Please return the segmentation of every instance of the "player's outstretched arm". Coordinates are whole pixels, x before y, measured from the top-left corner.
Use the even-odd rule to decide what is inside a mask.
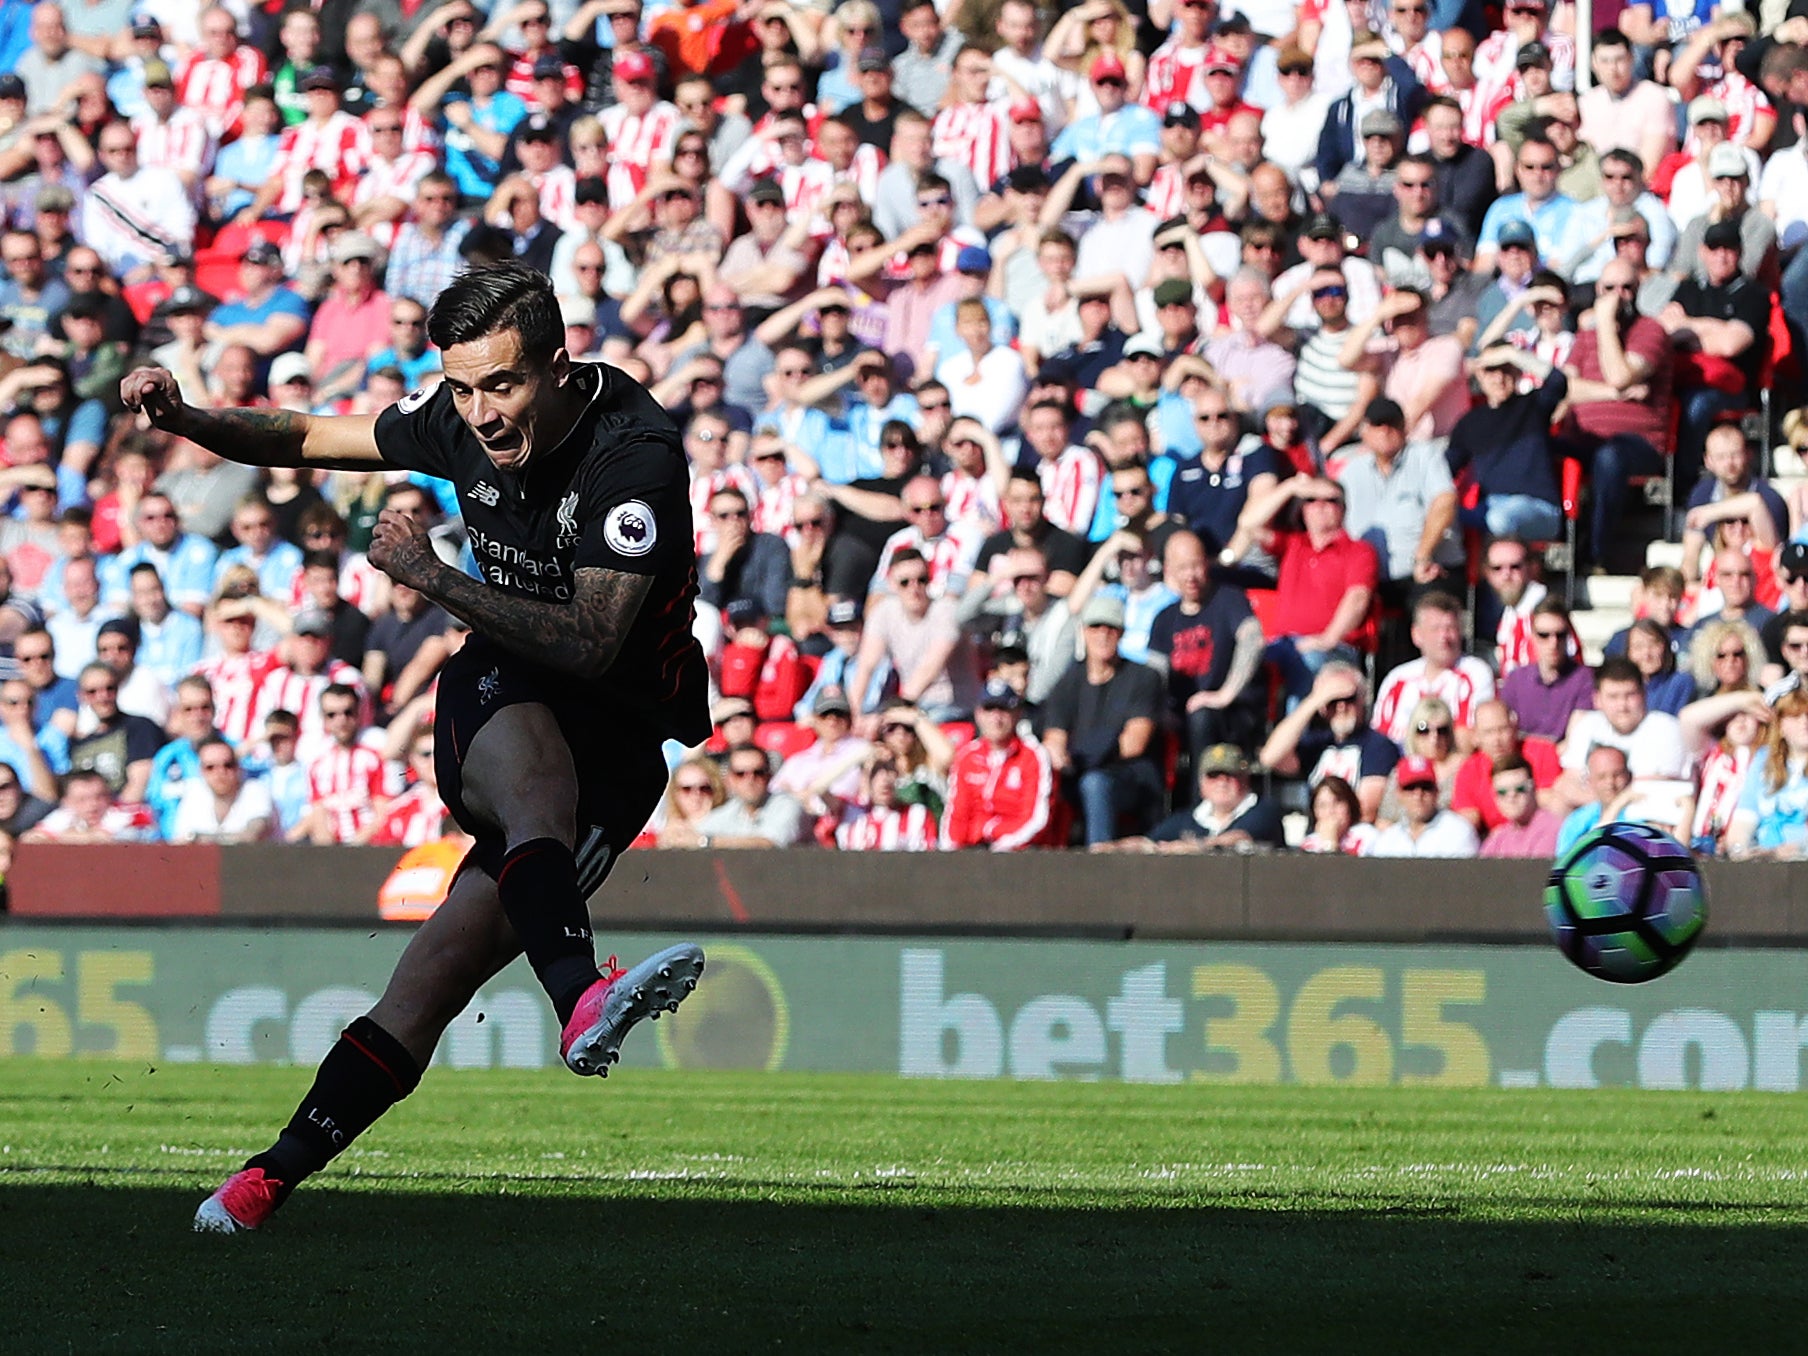
[[[367,471],[385,468],[375,437],[376,415],[320,416],[279,409],[200,409],[182,401],[174,375],[161,368],[148,367],[134,370],[121,381],[121,396],[126,408],[144,413],[153,426],[187,438],[228,460],[256,466],[284,466]]]
[[[486,584],[439,560],[426,533],[415,520],[387,508],[378,516],[367,558],[396,580],[416,588],[484,636],[537,663],[588,679],[603,675],[613,663],[653,583],[652,576],[592,567],[576,569],[570,604],[549,603],[517,596]]]

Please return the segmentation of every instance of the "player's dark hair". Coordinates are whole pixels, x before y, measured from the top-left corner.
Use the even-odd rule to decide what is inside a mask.
[[[443,352],[454,346],[513,329],[519,336],[524,360],[537,367],[545,367],[564,344],[564,324],[549,278],[523,263],[509,261],[471,270],[457,277],[440,293],[429,314],[427,327],[431,340]]]

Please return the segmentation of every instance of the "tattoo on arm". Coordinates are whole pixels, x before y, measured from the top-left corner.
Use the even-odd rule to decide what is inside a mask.
[[[652,585],[653,577],[593,567],[576,570],[573,602],[563,605],[518,597],[448,568],[429,595],[481,634],[534,662],[583,677],[598,677],[610,668]]]
[[[181,435],[227,459],[247,464],[267,466],[302,466],[302,451],[309,420],[307,414],[281,409],[203,409],[188,406],[182,419]]]

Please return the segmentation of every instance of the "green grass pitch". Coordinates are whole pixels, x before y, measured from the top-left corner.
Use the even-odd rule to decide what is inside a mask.
[[[6,1354],[268,1351],[499,1353],[806,1351],[1024,1352],[1776,1352],[1808,1349],[1808,1101],[1773,1095],[1144,1087],[1098,1084],[946,1084],[859,1077],[620,1072],[603,1084],[549,1073],[430,1073],[422,1089],[253,1236],[194,1236],[188,1226],[196,1203],[288,1116],[306,1071],[0,1061],[0,1322]]]

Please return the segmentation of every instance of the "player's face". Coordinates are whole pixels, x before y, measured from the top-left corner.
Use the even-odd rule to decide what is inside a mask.
[[[569,355],[561,348],[544,369],[528,361],[522,352],[520,335],[510,329],[448,347],[443,358],[446,385],[451,389],[456,409],[477,438],[487,457],[500,470],[519,471],[538,448],[538,442],[563,435],[565,429],[546,427],[562,408],[561,390],[569,372]]]

